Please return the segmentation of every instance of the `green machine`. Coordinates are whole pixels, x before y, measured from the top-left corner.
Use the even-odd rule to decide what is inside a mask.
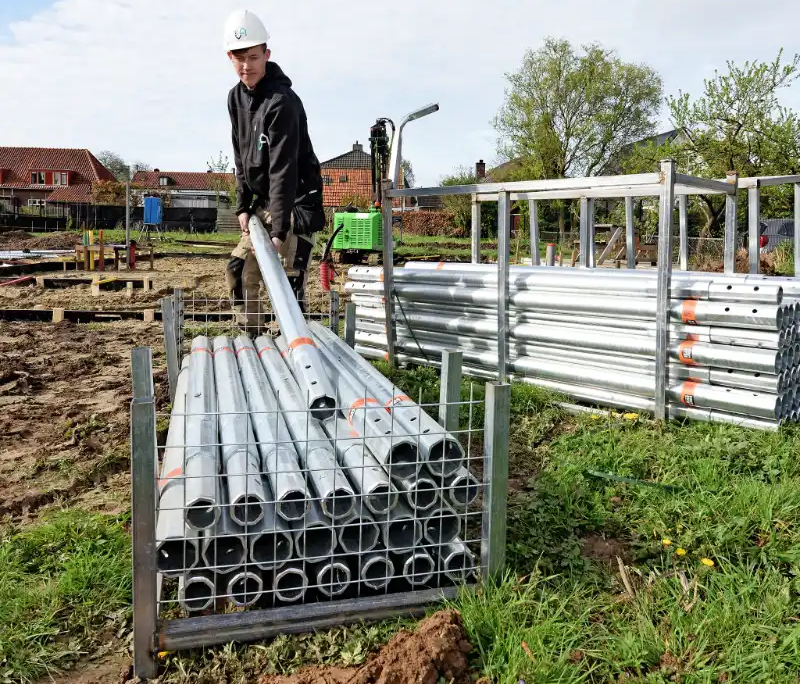
[[[390,153],[390,138],[387,132],[387,123],[391,128],[393,138],[394,134],[394,124],[389,118],[379,118],[370,130],[370,146],[373,205],[366,213],[351,206],[340,212],[334,213],[334,230],[331,246],[336,255],[336,260],[342,263],[356,264],[377,260],[377,254],[381,253],[383,237],[381,205],[383,199],[381,181],[387,177]]]

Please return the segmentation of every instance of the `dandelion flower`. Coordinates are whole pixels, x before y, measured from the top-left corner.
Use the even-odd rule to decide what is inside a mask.
[[[687,552],[686,551],[685,549],[681,548],[677,548],[676,551],[676,555],[681,556],[685,556]]]
[[[665,539],[667,538],[663,539],[662,540],[662,544],[665,546],[671,546],[672,544],[672,540],[670,539]]]
[[[168,655],[168,651],[161,651],[157,654],[159,658],[164,658]]]
[[[702,564],[708,567],[714,567],[715,564],[714,561],[708,558],[702,558],[701,561]]]
[[[599,420],[600,418],[600,416],[596,414],[591,414],[591,416],[590,416],[592,420]]]
[[[626,413],[625,412],[624,417],[626,420],[633,421],[637,419],[639,414],[635,413]]]

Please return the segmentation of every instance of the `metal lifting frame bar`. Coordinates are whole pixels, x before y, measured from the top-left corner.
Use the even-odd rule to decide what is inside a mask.
[[[580,263],[583,268],[595,268],[594,240],[595,231],[594,228],[594,199],[583,197],[580,201]]]
[[[339,330],[340,318],[339,314],[340,306],[340,297],[339,292],[335,290],[330,290],[330,315],[329,320],[330,328],[334,334],[339,335]]]
[[[674,160],[662,160],[661,171],[663,185],[659,208],[658,261],[656,320],[655,394],[655,418],[662,421],[666,420],[667,378],[670,289],[671,285],[673,224],[674,190],[676,174]]]
[[[794,238],[794,273],[795,277],[800,277],[800,182],[794,183],[794,230],[793,234]]]
[[[626,245],[626,253],[627,269],[636,269],[635,238],[636,234],[635,230],[634,211],[634,197],[625,197]]]
[[[685,195],[678,195],[679,224],[679,270],[688,272],[688,197]]]
[[[393,292],[393,245],[392,218],[392,180],[382,180],[382,186],[383,190],[382,223],[384,280],[384,304],[386,313],[387,345],[387,360],[391,367],[395,365],[395,355],[394,350],[395,330]]]
[[[505,192],[499,195],[498,204],[498,250],[497,273],[498,282],[497,295],[497,329],[498,351],[498,378],[501,383],[506,382],[507,364],[507,348],[509,315],[508,311],[509,297],[509,276],[511,212],[509,193]]]
[[[724,267],[725,274],[734,274],[736,270],[735,266],[737,233],[737,196],[735,191],[726,195],[725,216]],[[735,172],[728,175],[728,181],[734,189],[738,187],[738,176]]]
[[[174,402],[178,374],[179,370],[179,363],[178,342],[176,332],[175,297],[164,297],[161,302],[164,343],[169,387],[169,392],[170,400]]]
[[[486,383],[486,397],[484,439],[484,465],[485,495],[482,529],[481,567],[486,568],[487,577],[496,580],[502,576],[505,558],[506,530],[506,516],[508,481],[508,461],[510,390],[509,383]]]

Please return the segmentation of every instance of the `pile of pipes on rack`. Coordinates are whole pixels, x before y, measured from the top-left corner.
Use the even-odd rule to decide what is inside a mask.
[[[673,271],[670,287],[668,336],[667,403],[669,417],[732,423],[771,431],[800,416],[798,385],[800,378],[800,278]],[[645,412],[654,410],[657,272],[539,267],[510,267],[508,308],[507,369],[511,378],[553,390],[588,404]],[[437,366],[443,350],[455,349],[463,351],[464,372],[491,379],[498,371],[498,315],[497,265],[484,264],[412,262],[394,270],[395,350],[397,361]],[[352,267],[344,288],[356,305],[356,351],[368,358],[384,358],[388,347],[382,267]]]
[[[163,577],[177,579],[177,601],[189,612],[217,610],[225,600],[236,606],[265,607],[448,586],[475,580],[480,542],[480,482],[466,467],[467,456],[461,442],[327,328],[311,322],[307,337],[286,347],[283,337],[195,337],[179,373],[160,473],[156,540],[157,568]],[[313,364],[296,364],[292,358],[303,345],[319,355],[325,378],[315,377]],[[333,387],[336,406],[312,393],[317,385]]]

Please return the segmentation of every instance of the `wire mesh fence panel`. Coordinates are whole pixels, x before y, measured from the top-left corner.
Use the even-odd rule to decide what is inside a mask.
[[[337,408],[323,419],[309,406],[285,339],[269,334],[269,321],[257,336],[241,334],[233,320],[220,321],[210,303],[177,295],[170,299],[173,324],[164,329],[184,343],[169,413],[156,413],[154,425],[168,421],[167,437],[152,456],[157,494],[153,572],[158,574],[156,641],[151,648],[178,648],[265,636],[272,629],[293,631],[373,617],[429,603],[479,581],[488,565],[487,477],[493,466],[484,446],[485,401],[478,386],[435,403],[408,396],[352,350],[330,328],[331,312],[308,312],[310,333],[336,390]],[[436,414],[450,416],[449,431],[433,419]],[[134,613],[148,598],[135,596]],[[133,493],[154,485],[140,480]],[[499,481],[493,493],[506,501]],[[141,440],[132,446],[133,454],[142,449]]]

